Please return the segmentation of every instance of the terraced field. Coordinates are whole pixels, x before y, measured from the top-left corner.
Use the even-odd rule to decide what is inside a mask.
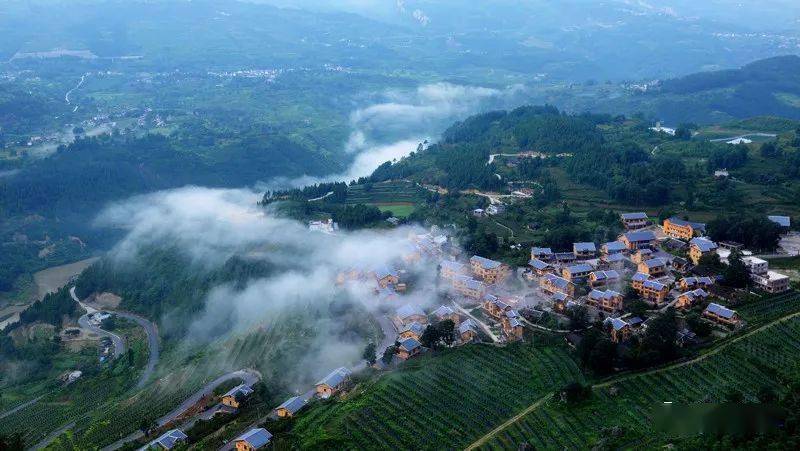
[[[422,357],[407,364],[406,368],[383,376],[359,389],[346,401],[334,401],[320,405],[301,415],[294,426],[292,433],[301,448],[371,449],[380,448],[403,449],[462,448],[535,400],[572,381],[583,381],[582,375],[565,348],[555,343],[550,345],[519,344],[503,348],[485,345],[475,345],[448,351],[434,357]]]
[[[348,187],[347,196],[347,204],[359,204],[388,205],[400,203],[414,204],[419,202],[423,193],[421,188],[417,187],[413,183],[401,180],[376,183],[368,187],[365,185],[356,185]]]
[[[754,327],[768,322],[786,315],[800,310],[800,292],[793,290],[781,294],[765,297],[734,308],[745,321],[747,321],[749,327]]]
[[[652,429],[653,407],[667,401],[681,403],[709,401],[722,403],[731,392],[741,393],[746,400],[755,400],[758,392],[762,387],[767,386],[780,393],[785,382],[800,370],[800,317],[793,317],[766,327],[690,362],[647,373],[623,377],[616,382],[595,385],[592,400],[573,409],[549,399],[539,407],[480,444],[482,449],[516,449],[523,441],[541,449],[589,448],[602,442],[617,447],[653,446],[669,440]]]

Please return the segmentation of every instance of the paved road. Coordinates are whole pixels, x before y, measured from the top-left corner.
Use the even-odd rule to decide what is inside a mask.
[[[261,378],[261,374],[254,370],[248,369],[244,369],[231,372],[223,375],[206,384],[177,407],[166,415],[157,420],[156,424],[161,427],[175,420],[197,403],[204,397],[210,396],[217,387],[226,382],[231,380],[240,379],[246,384],[251,386],[258,382]],[[127,443],[140,439],[144,436],[141,431],[137,431],[112,444],[105,447],[101,450],[106,451],[115,450],[120,448]]]
[[[144,370],[136,386],[137,389],[142,388],[153,373],[160,357],[157,326],[152,322],[138,315],[124,311],[106,310],[119,316],[135,322],[144,329],[147,336],[149,353],[148,360]],[[88,313],[79,319],[79,325],[84,328],[98,334],[111,337],[114,344],[115,352],[114,351],[115,358],[120,356],[124,351],[124,341],[117,335],[94,326],[88,322],[88,315],[97,312],[98,310],[80,301],[77,296],[75,290],[75,286],[69,289],[71,297]]]
[[[467,316],[475,322],[492,340],[495,344],[501,340],[492,332],[487,324],[476,317],[469,312],[454,301],[453,300],[452,304],[455,308],[463,314]]]

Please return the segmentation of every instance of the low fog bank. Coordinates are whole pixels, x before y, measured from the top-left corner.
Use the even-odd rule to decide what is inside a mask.
[[[275,270],[267,277],[250,279],[245,286],[220,285],[213,288],[204,299],[196,300],[203,306],[191,321],[184,345],[186,352],[210,342],[219,343],[260,330],[286,327],[294,321],[301,321],[296,329],[308,331],[311,336],[295,337],[305,344],[294,366],[308,378],[316,378],[334,367],[357,361],[367,341],[352,330],[369,322],[367,313],[411,303],[429,308],[436,297],[436,262],[423,260],[408,270],[414,280],[413,289],[389,306],[380,303],[375,292],[375,279],[367,275],[361,280],[341,285],[337,284],[337,275],[356,268],[366,274],[385,267],[396,269],[409,249],[409,234],[425,233],[417,227],[402,227],[388,230],[342,231],[332,235],[309,231],[304,224],[277,216],[255,204],[261,193],[248,190],[214,189],[198,187],[186,187],[137,197],[110,206],[96,219],[96,226],[124,229],[126,235],[110,252],[108,257],[118,264],[132,263],[146,249],[155,246],[174,246],[184,253],[201,270],[218,269],[233,256],[269,263]],[[345,315],[331,312],[342,305],[356,305],[360,315]],[[277,340],[294,340],[288,335]]]
[[[293,178],[278,177],[259,185],[260,189],[272,191],[305,186],[316,183],[353,180],[370,175],[382,163],[399,159],[416,150],[421,143],[436,141],[444,130],[455,122],[481,112],[500,109],[508,109],[524,104],[529,97],[528,91],[522,85],[513,85],[502,88],[470,86],[442,82],[421,85],[413,89],[389,89],[371,96],[371,103],[352,112],[350,116],[351,132],[348,139],[343,145],[343,151],[353,157],[347,171],[323,177],[304,176]]]

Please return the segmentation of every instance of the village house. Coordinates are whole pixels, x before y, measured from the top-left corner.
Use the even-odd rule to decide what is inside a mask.
[[[573,244],[573,252],[576,258],[583,260],[591,259],[595,257],[597,253],[595,243],[591,242],[578,242]]]
[[[690,265],[688,260],[682,257],[673,257],[671,265],[673,270],[681,273],[685,273],[690,269]]]
[[[684,291],[695,290],[693,289],[701,288],[708,289],[714,284],[713,280],[709,277],[705,276],[701,277],[696,277],[692,276],[682,278],[679,283],[679,288]]]
[[[702,314],[704,316],[718,323],[730,326],[738,326],[741,321],[738,315],[735,311],[715,303],[710,303]]]
[[[621,278],[620,274],[615,270],[604,270],[600,271],[594,271],[589,274],[589,284],[591,287],[602,286],[619,282]]]
[[[605,243],[601,246],[601,251],[602,255],[607,256],[617,254],[625,253],[628,249],[624,242],[618,240]]]
[[[452,280],[453,287],[457,293],[463,296],[477,300],[483,298],[486,291],[486,287],[484,283],[467,276],[456,275]]]
[[[235,447],[236,451],[253,451],[265,448],[271,440],[272,434],[263,428],[254,428],[249,430],[234,440]]]
[[[419,340],[425,330],[425,326],[415,321],[405,326],[400,330],[399,336],[401,339],[412,338]]]
[[[761,289],[769,293],[780,293],[790,289],[790,280],[788,276],[770,270],[765,274],[761,275],[757,274],[751,274],[751,278],[759,287]]]
[[[451,320],[456,326],[460,323],[460,318],[457,312],[452,308],[448,306],[442,305],[432,312],[433,315],[436,319],[438,323],[445,320]]]
[[[644,230],[646,231],[637,231],[627,232],[619,236],[618,240],[623,242],[629,251],[634,251],[638,249],[651,248],[655,246],[657,242],[655,234],[651,231]]]
[[[244,400],[247,397],[253,393],[253,389],[245,384],[241,384],[233,388],[224,394],[221,399],[221,403],[226,406],[238,409],[240,405]]]
[[[458,326],[458,330],[459,336],[461,341],[465,343],[470,342],[477,338],[477,329],[472,319],[467,319]]]
[[[400,359],[406,360],[417,355],[422,352],[422,347],[421,343],[417,340],[413,338],[408,338],[401,341],[397,349],[397,354]]]
[[[486,214],[492,216],[499,215],[505,212],[505,206],[500,204],[493,204],[488,206],[485,210]]]
[[[549,297],[552,303],[553,309],[559,312],[564,312],[567,303],[570,299],[569,295],[559,292],[555,292]]]
[[[148,444],[144,449],[152,449],[158,447],[165,450],[170,450],[179,445],[186,443],[189,437],[182,431],[178,429],[173,429],[166,432]]]
[[[485,210],[480,208],[475,208],[477,209],[472,210],[472,215],[475,217],[482,217],[486,216]]]
[[[791,226],[791,219],[789,216],[773,215],[768,215],[767,218],[778,225],[782,228],[788,230]]]
[[[702,257],[716,252],[718,247],[716,243],[709,239],[702,237],[695,237],[690,240],[689,257],[694,265],[698,265]]]
[[[554,254],[554,258],[557,263],[563,265],[571,264],[576,261],[576,255],[572,252],[559,252]]]
[[[611,290],[600,291],[595,289],[590,292],[587,298],[587,304],[591,305],[607,312],[620,312],[623,308],[623,297],[621,293]]]
[[[638,266],[638,272],[641,273],[646,274],[651,277],[660,277],[666,275],[668,271],[668,264],[666,260],[662,258],[652,258],[641,262]]]
[[[628,340],[632,334],[632,328],[626,321],[621,318],[609,318],[604,321],[604,325],[610,325],[610,339],[615,343],[621,343]]]
[[[498,319],[502,317],[508,311],[512,310],[512,307],[506,303],[500,300],[496,296],[489,294],[487,294],[484,299],[483,308],[486,313],[491,316]]]
[[[706,299],[710,294],[701,288],[697,288],[697,289],[685,292],[679,295],[675,304],[675,308],[682,309],[687,309],[694,305],[698,300],[702,300]]]
[[[590,264],[582,263],[568,266],[562,269],[562,277],[574,283],[575,281],[586,279],[594,269]]]
[[[349,281],[355,281],[363,279],[364,275],[363,272],[355,268],[352,268],[342,271],[337,274],[337,279],[336,284],[341,285]]]
[[[540,287],[546,292],[551,294],[559,292],[574,298],[575,290],[575,285],[568,280],[553,274],[547,274],[540,279]]]
[[[543,261],[548,262],[552,261],[554,257],[554,254],[551,248],[533,247],[531,249],[531,259],[538,259]]]
[[[315,389],[317,394],[320,398],[327,399],[343,388],[347,383],[351,375],[350,370],[344,367],[341,367],[334,370],[316,384]]]
[[[470,258],[470,263],[473,274],[489,285],[500,282],[506,278],[511,273],[510,268],[506,264],[479,256],[474,256]]]
[[[444,260],[440,262],[440,275],[443,279],[452,280],[454,277],[467,274],[467,269],[465,264],[458,262],[448,260]]]
[[[501,322],[503,331],[508,341],[516,341],[523,338],[524,328],[520,320],[520,316],[518,312],[514,310],[508,310],[502,318]]]
[[[665,219],[663,223],[663,231],[668,236],[686,241],[690,240],[696,236],[700,236],[705,233],[706,227],[704,223],[693,222],[674,217],[671,218]]]
[[[385,267],[377,269],[372,273],[379,288],[387,288],[391,287],[401,291],[405,290],[405,285],[400,283],[399,273],[395,270]]]
[[[410,304],[406,304],[397,309],[395,318],[400,324],[407,325],[413,322],[418,322],[422,324],[427,324],[428,322],[427,316],[420,307]]]
[[[643,228],[650,224],[648,216],[645,212],[634,212],[630,213],[623,213],[620,215],[622,223],[626,230],[635,230]]]
[[[534,273],[539,276],[542,276],[547,273],[551,273],[556,269],[551,265],[541,260],[536,258],[532,258],[528,263]]]
[[[747,268],[751,275],[763,275],[767,273],[769,269],[769,265],[767,261],[757,257],[751,256],[746,256],[741,259]]]
[[[293,396],[285,401],[279,406],[275,410],[275,412],[279,418],[288,418],[293,416],[305,407],[308,401],[300,396]]]
[[[770,293],[778,293],[786,291],[790,289],[790,280],[788,276],[769,270],[769,265],[767,261],[754,256],[747,256],[742,258],[743,262],[748,269],[752,281],[761,289]]]
[[[616,253],[601,257],[601,263],[602,263],[609,267],[617,269],[623,269],[630,260],[622,253]]]
[[[663,303],[667,297],[669,289],[666,285],[654,280],[650,280],[649,275],[642,273],[636,273],[633,277],[631,283],[632,288],[637,292],[642,299],[657,306]]]
[[[643,248],[636,251],[631,255],[631,259],[637,266],[641,263],[654,257],[652,249],[647,248]]]

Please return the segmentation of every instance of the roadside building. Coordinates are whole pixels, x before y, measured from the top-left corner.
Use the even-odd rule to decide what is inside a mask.
[[[578,242],[573,244],[573,252],[576,258],[580,260],[584,260],[591,259],[596,257],[597,251],[595,243],[591,242]]]
[[[531,259],[538,259],[543,261],[548,262],[552,261],[554,257],[554,254],[551,248],[537,247],[531,247]]]
[[[253,451],[265,448],[271,440],[272,434],[263,428],[254,428],[249,430],[234,440],[235,447],[236,451]]]
[[[636,273],[633,277],[631,283],[632,288],[637,292],[642,299],[657,306],[663,304],[666,299],[670,289],[664,284],[654,280],[651,280],[647,274],[641,273]]]
[[[166,432],[148,444],[146,449],[159,448],[166,450],[170,450],[187,442],[188,437],[185,433],[178,429],[173,429]]]
[[[650,225],[648,215],[644,212],[634,212],[630,213],[621,213],[621,221],[626,230],[635,230],[643,228]]]
[[[663,221],[663,230],[665,234],[674,238],[681,239],[685,241],[691,240],[694,236],[701,236],[705,234],[706,226],[704,223],[694,222],[675,217],[671,217]]]
[[[419,340],[424,332],[425,326],[416,321],[404,326],[400,331],[399,336],[401,339],[412,338]]]
[[[638,272],[641,273],[646,274],[651,277],[662,277],[668,273],[668,264],[666,260],[662,258],[659,257],[646,260],[642,262],[638,265]]]
[[[568,280],[573,283],[577,281],[586,279],[589,275],[594,269],[591,265],[584,263],[579,263],[581,264],[576,264],[565,267],[562,270],[562,277]]]
[[[575,290],[575,286],[571,281],[553,274],[547,274],[540,279],[540,287],[545,291],[551,294],[559,292],[574,298]]]
[[[477,338],[477,328],[473,320],[468,318],[468,319],[461,323],[458,327],[459,336],[462,342],[466,343],[471,341]]]
[[[503,263],[479,256],[474,256],[470,258],[470,263],[473,274],[487,284],[494,284],[502,281],[511,273],[509,266]]]
[[[615,343],[621,343],[628,340],[632,334],[632,328],[626,321],[621,318],[612,318],[608,317],[603,323],[610,326],[610,339]]]
[[[351,376],[351,371],[343,366],[334,370],[321,380],[315,385],[316,392],[319,397],[324,399],[328,398],[345,387]]]
[[[715,303],[710,303],[703,313],[704,316],[718,323],[730,326],[738,326],[741,322],[737,312]]]
[[[702,237],[695,237],[690,240],[689,257],[694,265],[698,265],[702,257],[716,252],[718,248],[717,244],[712,240]]]
[[[711,287],[715,282],[709,277],[705,276],[699,277],[692,276],[682,278],[679,283],[679,288],[684,291],[693,290],[699,288],[707,289]]]
[[[444,279],[451,280],[455,277],[461,275],[467,275],[467,268],[465,264],[458,262],[448,260],[444,260],[440,262],[440,276]]]
[[[419,306],[410,304],[406,304],[397,309],[395,317],[397,321],[404,325],[410,324],[413,322],[418,322],[422,324],[427,324],[428,320],[425,314]]]
[[[437,322],[438,322],[450,319],[456,325],[458,325],[460,321],[460,318],[457,312],[452,308],[448,306],[442,305],[432,312],[433,316],[435,317]]]
[[[293,396],[285,401],[279,406],[274,410],[279,418],[288,418],[293,416],[305,407],[308,401],[299,396]]]
[[[591,287],[604,286],[617,283],[621,280],[620,274],[615,270],[603,270],[599,271],[594,271],[589,274],[588,280]]]
[[[602,255],[606,256],[623,253],[627,252],[628,249],[624,242],[618,240],[605,243],[601,246],[601,251]]]
[[[554,267],[548,263],[547,263],[542,260],[536,258],[532,258],[528,263],[534,273],[539,276],[542,276],[547,273],[551,273],[555,271]]]
[[[221,403],[226,406],[238,409],[240,405],[247,397],[253,393],[253,389],[247,385],[242,384],[233,388],[224,394],[221,399]]]
[[[401,341],[397,349],[397,354],[400,359],[406,360],[417,355],[422,352],[422,347],[421,343],[417,340],[413,338],[408,338],[402,341]]]
[[[697,289],[685,292],[679,295],[675,304],[675,308],[682,309],[688,309],[699,301],[706,299],[710,294],[701,288],[697,288]]]
[[[452,280],[454,290],[459,294],[463,296],[477,300],[482,299],[486,292],[486,286],[483,282],[473,279],[472,277],[457,275]]]
[[[652,231],[645,230],[643,231],[637,231],[627,232],[621,235],[618,240],[623,242],[629,251],[634,251],[639,249],[650,248],[654,247],[657,243],[657,239],[655,235]]]
[[[767,261],[757,257],[751,256],[746,256],[741,258],[743,262],[747,268],[751,275],[765,275],[769,269],[769,265]]]
[[[594,289],[590,292],[587,298],[587,304],[607,312],[620,312],[623,308],[623,297],[621,293],[613,290],[607,290],[603,291]]]

